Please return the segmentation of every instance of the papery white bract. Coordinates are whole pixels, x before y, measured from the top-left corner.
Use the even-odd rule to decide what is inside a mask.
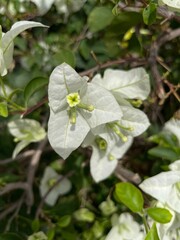
[[[142,182],[139,186],[143,191],[150,195],[164,204],[166,204],[175,211],[179,213],[180,213],[180,192],[179,188],[180,180],[180,171],[170,171],[166,172],[163,172],[147,179]]]
[[[14,48],[13,41],[15,37],[25,30],[34,27],[48,27],[40,23],[31,21],[19,21],[12,25],[11,29],[7,32],[4,34],[2,34],[2,38],[0,40],[0,64],[1,62],[0,68],[0,72],[1,76],[3,76],[7,74],[7,70],[10,66],[12,62],[13,58],[13,50]]]
[[[87,83],[87,77],[82,77],[71,67],[68,64],[64,63],[55,68],[51,74],[50,79],[48,91],[49,95],[50,115],[48,126],[48,137],[52,147],[57,153],[65,159],[69,156],[72,151],[78,148],[86,136],[90,129],[105,123],[121,119],[122,115],[122,112],[120,108],[113,95],[105,89],[95,84]],[[73,94],[76,98],[78,93],[78,104],[71,105],[69,101],[69,97]]]
[[[164,127],[163,130],[168,131],[175,135],[176,136],[179,143],[179,147],[180,145],[180,121],[179,119],[171,118],[170,120],[166,122]]]
[[[71,182],[66,178],[61,175],[60,175],[50,167],[46,167],[43,177],[41,180],[40,187],[40,193],[43,198],[48,191],[56,182],[61,176],[62,178],[62,179],[50,192],[45,199],[45,201],[48,205],[53,206],[56,202],[59,196],[62,195],[63,195],[69,192],[72,186]]]
[[[120,70],[109,69],[105,70],[104,75],[102,78],[100,74],[95,75],[91,82],[93,82],[98,84],[109,90],[114,94],[119,94],[122,98],[129,99],[139,99],[143,100],[146,99],[150,92],[150,86],[149,77],[144,68],[135,68],[128,71]]]

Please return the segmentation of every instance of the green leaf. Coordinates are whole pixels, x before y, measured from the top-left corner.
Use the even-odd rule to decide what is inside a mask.
[[[145,239],[146,240],[160,240],[160,239],[157,232],[156,224],[154,223],[147,235]]]
[[[33,222],[32,220],[31,227],[33,231],[33,232],[37,232],[38,231],[40,227],[40,223],[39,219],[35,219]]]
[[[38,77],[33,79],[32,79],[26,86],[24,90],[24,94],[25,104],[27,105],[30,98],[34,93],[44,86],[48,84],[48,78],[42,77]]]
[[[149,25],[153,24],[156,20],[156,16],[157,4],[153,3],[150,3],[145,9],[144,7],[143,14],[143,19],[145,24]]]
[[[91,32],[96,32],[101,30],[105,28],[109,25],[110,25],[114,17],[110,8],[106,7],[97,7],[93,9],[89,16],[88,20],[88,24]]]
[[[8,112],[7,103],[5,102],[1,102],[0,105],[0,116],[5,117],[9,116],[8,115]]]
[[[178,159],[179,158],[179,154],[175,152],[172,148],[163,147],[159,146],[155,147],[149,150],[148,153],[149,154],[153,156],[169,160],[172,160],[173,161]]]
[[[71,220],[71,216],[70,215],[66,215],[62,217],[61,217],[58,222],[58,226],[62,228],[64,228],[68,226],[70,224]]]
[[[169,210],[168,210],[164,208],[153,207],[155,208],[151,208],[147,209],[147,212],[150,217],[154,220],[160,223],[164,224],[170,222],[172,218],[172,215]]]
[[[56,229],[53,228],[49,229],[49,230],[46,235],[47,235],[48,239],[49,240],[53,240],[55,236],[55,230]]]
[[[125,182],[116,184],[115,189],[115,197],[117,201],[121,202],[128,207],[131,211],[136,212],[140,212],[142,211],[144,202],[143,197],[141,191],[132,184],[130,183],[123,183]]]
[[[23,90],[19,88],[18,88],[14,90],[9,94],[8,99],[11,100],[14,96],[15,95],[19,92],[22,92]]]
[[[58,53],[57,53],[54,55],[52,60],[54,64],[54,65],[58,65],[64,62],[65,62],[71,66],[71,67],[75,67],[75,57],[72,51],[65,49],[60,50]]]

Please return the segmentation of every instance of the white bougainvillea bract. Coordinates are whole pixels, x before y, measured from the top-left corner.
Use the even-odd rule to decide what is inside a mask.
[[[150,89],[149,76],[143,68],[133,69],[129,71],[106,69],[103,79],[98,73],[89,83],[87,77],[82,77],[71,67],[68,64],[64,63],[55,68],[51,74],[49,83],[48,92],[50,111],[50,116],[48,126],[48,136],[50,143],[53,148],[61,157],[65,159],[76,149],[80,146],[85,147],[91,146],[93,151],[90,161],[90,168],[93,179],[97,182],[107,178],[115,170],[119,158],[123,156],[132,144],[133,137],[140,135],[149,127],[149,121],[145,113],[133,106],[130,100],[134,99],[145,100],[148,96]]]

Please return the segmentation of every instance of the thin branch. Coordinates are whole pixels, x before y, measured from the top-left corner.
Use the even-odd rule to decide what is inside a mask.
[[[14,219],[18,214],[23,203],[24,199],[24,194],[23,194],[17,204],[15,212],[14,212],[8,220],[5,231],[9,231],[11,224]]]
[[[135,173],[130,170],[127,169],[123,167],[121,162],[119,162],[115,170],[115,174],[117,177],[118,178],[125,182],[131,182],[137,185],[141,182],[141,178],[140,178],[139,174]]]
[[[113,60],[114,61],[109,61],[98,65],[92,68],[79,73],[81,76],[85,76],[89,75],[94,76],[92,75],[100,69],[102,69],[115,65],[117,65],[125,63],[129,63],[133,62],[134,64],[136,61],[137,65],[137,66],[144,65],[146,64],[146,60],[142,58],[143,59],[132,57],[126,57],[128,58]]]
[[[16,161],[23,159],[23,158],[27,158],[31,156],[35,153],[35,150],[28,150],[16,156],[16,158],[11,158],[13,157],[2,160],[0,160],[0,165],[5,165],[13,162]]]
[[[164,89],[163,82],[163,78],[162,78],[158,68],[157,62],[159,58],[158,59],[158,54],[160,47],[168,41],[170,41],[180,36],[180,28],[175,30],[174,30],[160,36],[157,40],[152,43],[150,49],[150,53],[148,61],[149,62],[152,74],[155,80],[156,86],[156,93],[157,95],[161,100],[164,99],[166,94]]]
[[[15,210],[19,204],[19,199],[18,201],[14,203],[9,207],[2,212],[0,214],[0,220],[1,220],[7,216],[9,214]]]
[[[28,191],[26,191],[27,195],[26,204],[30,207],[33,205],[34,201],[33,188],[33,184],[35,173],[39,163],[40,159],[40,158],[47,143],[47,138],[45,138],[39,145],[32,157],[30,161],[29,167],[28,170],[27,182],[28,186]]]
[[[32,150],[28,150],[24,152],[19,154],[19,155],[16,156],[16,158],[11,158],[13,157],[5,159],[4,160],[0,160],[0,165],[5,165],[13,162],[18,161],[24,160],[30,157],[34,154],[35,154],[36,150],[30,149]],[[44,152],[47,152],[52,150],[52,147],[51,146],[47,146],[44,150]]]
[[[16,182],[14,183],[10,183],[5,186],[0,192],[0,196],[1,196],[9,192],[14,190],[19,189],[27,190],[28,188],[28,184],[25,182]]]

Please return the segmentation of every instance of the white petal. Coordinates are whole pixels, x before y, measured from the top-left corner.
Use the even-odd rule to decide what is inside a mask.
[[[150,123],[145,113],[142,111],[138,109],[132,107],[126,106],[121,106],[121,109],[123,113],[123,116],[120,122],[123,126],[128,127],[132,127],[135,129],[131,131],[128,130],[124,131],[127,134],[125,135],[130,135],[134,137],[135,137],[141,134],[146,131],[146,130],[150,125]]]
[[[1,45],[2,43],[2,48],[4,55],[8,50],[10,46],[10,44],[12,44],[14,38],[22,32],[27,29],[34,27],[46,27],[46,26],[40,23],[31,21],[19,21],[12,25],[11,29],[3,35]]]
[[[169,168],[173,171],[180,171],[180,160],[178,160],[169,165]]]
[[[40,192],[42,197],[44,197],[47,192],[50,188],[49,184],[48,186],[48,181],[52,179],[58,180],[61,176],[62,178],[62,179],[50,192],[45,199],[45,202],[49,205],[53,206],[56,202],[59,196],[62,195],[63,195],[70,191],[72,185],[70,181],[66,178],[63,178],[63,176],[56,173],[58,172],[54,171],[51,167],[46,167],[45,171],[44,172],[43,178],[41,179],[40,188]]]
[[[65,110],[55,113],[51,110],[50,113],[50,117],[48,125],[48,136],[50,143],[52,147],[61,157],[65,159],[70,155],[72,151],[76,149],[80,146],[87,134],[90,129],[88,125],[82,116],[77,112],[76,124],[71,124],[69,118],[69,114],[68,116],[67,110]]]
[[[174,183],[180,182],[180,172],[178,171],[169,171],[167,172],[163,172],[159,174],[149,178],[143,181],[139,186],[143,191],[155,198],[163,203],[166,203],[171,195],[170,196],[172,189]]]
[[[91,174],[94,180],[97,182],[101,181],[105,179],[111,175],[115,169],[117,165],[118,162],[117,159],[112,160],[110,161],[106,153],[106,151],[101,150],[101,151],[95,146],[93,146],[93,150],[92,155],[90,161],[90,168]]]
[[[56,0],[31,0],[31,2],[33,2],[37,7],[40,14],[40,15],[44,15],[47,11],[48,12],[52,5],[55,1]]]
[[[166,130],[170,132],[176,136],[179,142],[179,146],[180,144],[180,120],[178,119],[173,118],[171,119],[165,123],[164,130]]]
[[[80,77],[80,75],[71,67],[68,64],[64,63],[55,68],[51,74],[50,79],[48,91],[49,102],[50,106],[53,110],[55,112],[61,109],[65,106],[67,106],[66,97],[69,93],[77,92],[82,88],[84,88],[87,84],[87,82],[85,78]]]
[[[121,119],[122,115],[122,112],[117,102],[114,97],[110,92],[96,84],[90,83],[88,83],[87,91],[86,92],[84,97],[82,97],[82,102],[88,105],[93,105],[95,109],[91,112],[86,111],[82,110],[81,111],[82,114],[92,129],[99,125],[113,121]]]
[[[118,70],[108,69],[104,72],[104,76],[103,79],[98,76],[92,79],[92,82],[94,82],[117,94],[118,92],[121,97],[129,99],[133,99],[135,98],[143,100],[146,99],[150,92],[150,86],[149,77],[144,68],[136,68],[128,71]]]

